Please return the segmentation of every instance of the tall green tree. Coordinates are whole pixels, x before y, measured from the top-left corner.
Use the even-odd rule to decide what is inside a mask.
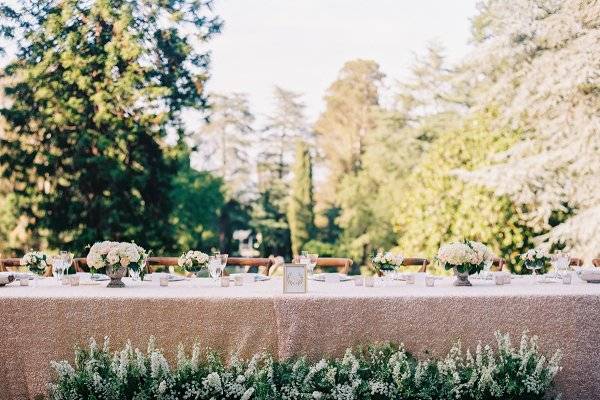
[[[321,150],[325,165],[328,169],[330,187],[335,191],[338,187],[342,178],[348,174],[356,174],[362,167],[362,160],[368,136],[377,128],[380,109],[379,91],[384,74],[380,70],[378,65],[375,61],[358,59],[345,63],[340,72],[338,77],[328,89],[325,98],[326,108],[315,124],[315,131],[318,145]]]
[[[194,144],[198,146],[198,154],[203,162],[203,169],[212,170],[224,180],[228,191],[228,196],[234,199],[245,200],[254,193],[250,155],[251,146],[256,133],[253,126],[255,117],[250,109],[247,95],[242,93],[233,93],[229,94],[211,94],[211,112],[209,120],[205,123],[193,137]]]
[[[324,209],[340,207],[339,225],[343,230],[341,237],[344,251],[364,263],[367,257],[369,245],[369,221],[371,221],[372,185],[370,181],[361,178],[364,171],[364,157],[369,142],[381,126],[383,110],[380,105],[379,90],[384,76],[376,62],[368,60],[354,60],[346,63],[341,70],[337,79],[330,86],[325,97],[326,109],[320,116],[315,125],[316,136],[324,166],[328,169],[327,183],[323,185],[324,191],[320,196],[327,204]]]
[[[433,258],[441,244],[450,241],[466,239],[479,240],[489,245],[497,254],[515,261],[516,255],[529,245],[532,236],[511,201],[505,197],[496,197],[490,190],[464,181],[454,173],[460,168],[472,170],[489,164],[495,153],[505,150],[519,138],[519,132],[495,129],[493,122],[496,116],[493,112],[475,115],[440,133],[408,177],[406,183],[395,197],[397,201],[393,208],[395,230],[398,236],[398,244],[402,251]]]
[[[491,188],[498,195],[507,195],[524,210],[529,226],[539,233],[539,240],[549,246],[564,247],[589,261],[600,254],[600,180],[598,174],[600,167],[600,65],[598,55],[600,51],[600,3],[592,0],[542,0],[538,1],[518,0],[507,3],[500,0],[485,0],[480,5],[478,15],[473,19],[474,52],[463,61],[464,81],[475,81],[476,103],[473,108],[477,110],[492,104],[499,110],[498,125],[517,126],[523,133],[523,138],[497,157],[496,164],[465,175],[473,181]]]
[[[258,156],[259,160],[257,167],[259,200],[254,204],[252,216],[254,228],[261,238],[260,251],[266,255],[274,254],[289,257],[291,253],[290,229],[287,218],[290,182],[290,168],[294,159],[294,145],[297,140],[310,138],[310,133],[304,112],[305,107],[301,100],[300,94],[276,86],[273,93],[274,103],[274,108],[267,116],[266,124],[263,128],[261,142],[263,147]]]
[[[211,13],[206,1],[178,0],[149,2],[140,0],[74,0],[62,1],[24,0],[15,7],[2,7],[2,16],[6,21],[1,32],[4,36],[17,39],[17,60],[6,66],[5,73],[17,81],[5,88],[6,95],[13,99],[12,104],[0,110],[9,127],[0,147],[0,163],[11,166],[3,171],[20,198],[20,211],[28,216],[31,229],[48,232],[50,246],[65,246],[79,252],[87,244],[100,239],[131,240],[158,251],[176,248],[173,230],[167,222],[173,210],[171,187],[179,163],[165,155],[167,132],[183,135],[182,111],[189,108],[203,110],[206,106],[206,97],[203,89],[208,71],[209,56],[197,49],[217,32],[221,23]]]
[[[314,233],[314,209],[312,163],[312,158],[308,147],[305,142],[299,141],[296,146],[296,159],[292,170],[293,178],[291,185],[291,192],[288,207],[288,221],[290,230],[292,254],[298,256],[305,243],[309,241]]]
[[[190,166],[190,149],[181,141],[171,152],[175,158],[179,161],[178,172],[173,178],[171,198],[174,209],[169,220],[169,224],[174,227],[174,236],[177,241],[177,246],[180,251],[185,251],[191,249],[200,249],[207,251],[213,248],[220,248],[220,230],[219,217],[225,205],[225,189],[223,179],[207,171],[198,171]]]

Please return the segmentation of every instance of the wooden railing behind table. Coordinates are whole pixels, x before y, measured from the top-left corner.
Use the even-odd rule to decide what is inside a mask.
[[[227,266],[253,267],[257,267],[259,271],[267,275],[272,262],[271,258],[251,258],[229,257],[227,261]],[[178,266],[178,257],[149,257],[147,264],[148,272],[151,273],[159,266]],[[87,263],[85,258],[78,258],[74,260],[75,267],[76,271],[85,272],[83,267],[87,267]]]
[[[417,272],[423,272],[423,273],[427,271],[427,268],[430,263],[429,259],[423,258],[404,258],[402,264],[402,266],[420,266],[420,267]],[[379,273],[379,277],[380,276],[384,275],[380,272]]]
[[[353,262],[351,259],[345,258],[339,258],[319,257],[316,264],[315,268],[318,269],[329,268],[333,268],[337,269],[340,273],[347,274],[352,266]],[[294,263],[299,263],[299,257],[294,257],[292,261]]]

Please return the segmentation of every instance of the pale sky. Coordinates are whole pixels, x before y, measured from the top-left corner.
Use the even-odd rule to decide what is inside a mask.
[[[212,76],[208,85],[210,91],[227,92],[237,91],[248,93],[254,112],[260,115],[268,112],[271,105],[271,92],[274,84],[303,93],[309,117],[313,121],[323,107],[322,97],[344,63],[349,60],[358,58],[371,59],[379,63],[383,71],[391,80],[405,76],[415,53],[422,53],[430,40],[437,40],[444,46],[449,60],[457,60],[467,53],[471,19],[476,13],[476,0],[256,0],[215,0],[215,11],[226,21],[222,34],[213,39],[209,45],[212,50],[213,63],[211,69]]]

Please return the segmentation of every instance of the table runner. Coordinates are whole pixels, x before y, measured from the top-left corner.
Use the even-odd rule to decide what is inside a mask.
[[[99,286],[64,287],[60,286],[23,287],[12,285],[0,289],[0,301],[3,306],[3,322],[0,326],[0,381],[9,383],[0,392],[0,399],[26,399],[45,392],[45,386],[51,375],[50,360],[73,359],[74,345],[85,345],[90,336],[101,342],[104,336],[110,336],[112,348],[117,349],[130,339],[134,346],[145,348],[149,336],[156,336],[157,344],[172,357],[179,342],[189,346],[196,339],[206,346],[219,350],[226,355],[238,354],[246,357],[259,351],[268,351],[282,358],[304,354],[314,359],[325,355],[340,356],[347,347],[387,340],[403,342],[408,350],[420,357],[444,356],[454,342],[460,339],[464,347],[475,347],[478,341],[494,343],[493,331],[509,332],[516,341],[524,330],[540,337],[542,348],[549,353],[560,347],[565,352],[557,384],[565,399],[593,399],[600,390],[600,287],[578,281],[571,285],[553,284],[535,284],[522,277],[507,286],[495,286],[492,282],[474,281],[474,287],[455,288],[447,278],[433,288],[418,285],[394,284],[389,287],[354,287],[352,282],[335,284],[310,282],[308,294],[283,295],[279,279],[237,287],[221,288],[204,279],[173,283],[164,288],[148,283],[123,289],[109,289]]]

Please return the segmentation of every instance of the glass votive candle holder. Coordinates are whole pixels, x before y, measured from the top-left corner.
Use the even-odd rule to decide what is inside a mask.
[[[363,286],[364,282],[364,277],[360,275],[355,277],[354,278],[354,282],[355,286]]]
[[[374,287],[375,282],[375,278],[371,276],[364,278],[364,286],[367,287]]]
[[[494,277],[494,281],[496,285],[503,285],[505,280],[504,275],[501,273],[496,273],[492,276]]]
[[[68,285],[70,284],[70,280],[68,276],[67,277],[66,275],[61,278],[61,284],[64,285]]]
[[[235,286],[243,286],[244,282],[244,277],[242,276],[237,275],[234,279]]]
[[[221,277],[220,280],[220,286],[223,287],[229,287],[230,283],[229,281],[229,277]]]
[[[168,276],[161,276],[159,279],[159,285],[165,287],[169,285],[169,280]]]
[[[505,273],[504,276],[504,284],[509,284],[511,283],[511,279],[512,277],[510,273]]]
[[[433,287],[435,286],[435,282],[436,280],[434,276],[430,275],[426,275],[425,278],[425,283],[427,287]]]
[[[72,286],[79,286],[80,282],[80,276],[74,275],[69,278],[71,287]]]
[[[20,276],[19,282],[20,286],[29,286],[29,277],[27,276],[22,276],[21,278]]]
[[[405,274],[405,279],[407,284],[415,284],[416,280],[416,275],[413,273],[409,273]]]
[[[572,282],[572,276],[571,272],[567,272],[562,275],[562,283],[568,285],[570,285]]]

